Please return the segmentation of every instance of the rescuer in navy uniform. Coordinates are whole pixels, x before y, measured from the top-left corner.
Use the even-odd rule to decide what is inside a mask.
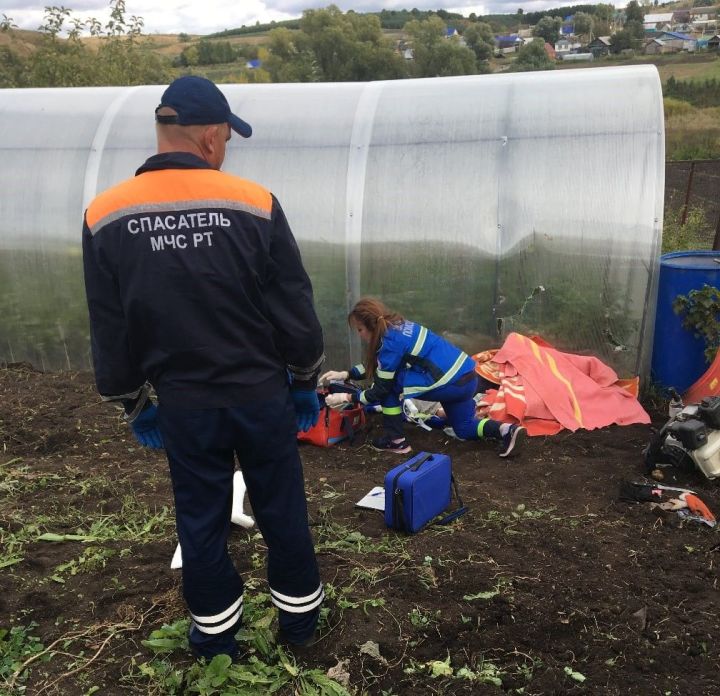
[[[295,432],[311,428],[318,420],[317,377],[324,358],[322,332],[313,305],[312,287],[279,201],[261,185],[220,171],[232,131],[249,138],[252,127],[232,113],[224,94],[209,80],[191,75],[175,80],[166,90],[155,112],[158,152],[139,168],[134,177],[97,196],[86,210],[83,231],[84,272],[91,327],[92,352],[97,387],[104,400],[123,402],[130,426],[142,446],[166,449],[175,497],[177,530],[183,557],[183,592],[192,618],[189,640],[194,654],[209,659],[218,654],[238,655],[235,634],[241,626],[244,585],[227,552],[235,456],[242,470],[252,508],[267,547],[267,572],[272,601],[279,610],[280,640],[302,646],[313,638],[324,594],[308,525],[303,476]],[[149,397],[149,384],[156,391],[159,407]]]
[[[457,437],[468,440],[491,438],[502,442],[500,457],[515,456],[522,447],[527,432],[524,427],[475,416],[475,402],[473,397],[477,390],[478,378],[473,360],[461,350],[423,326],[408,320],[388,308],[379,299],[361,298],[348,315],[348,322],[367,346],[365,365],[358,365],[347,371],[325,373],[321,378],[322,382],[351,378],[374,380],[369,388],[352,394],[344,393],[329,394],[325,399],[327,406],[341,408],[352,402],[364,404],[378,403],[382,406],[384,434],[371,442],[374,449],[405,454],[412,449],[404,436],[403,399],[414,398],[440,402]]]

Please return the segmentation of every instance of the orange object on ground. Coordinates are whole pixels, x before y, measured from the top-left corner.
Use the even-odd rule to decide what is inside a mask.
[[[685,493],[680,496],[685,502],[690,511],[697,516],[701,517],[713,526],[716,524],[716,519],[714,515],[703,501],[695,495],[690,493]]]
[[[323,397],[327,394],[326,390],[318,390],[321,401],[321,405],[318,422],[306,432],[298,431],[297,436],[298,441],[305,442],[322,447],[329,447],[347,439],[352,440],[357,430],[365,424],[366,420],[364,408],[360,405],[342,410],[332,409],[324,403]]]
[[[536,341],[517,333],[511,333],[500,350],[493,356],[500,378],[499,390],[490,390],[479,406],[481,415],[508,422],[519,422],[526,427],[529,435],[555,434],[564,428],[574,431],[580,428],[591,430],[612,424],[649,423],[650,418],[631,391],[637,388],[637,382],[632,380],[624,386],[618,384],[617,373],[597,358],[559,352],[543,341]]]
[[[718,351],[713,362],[705,373],[692,385],[688,389],[683,396],[683,400],[685,404],[690,404],[699,402],[706,397],[720,395],[720,351]]]

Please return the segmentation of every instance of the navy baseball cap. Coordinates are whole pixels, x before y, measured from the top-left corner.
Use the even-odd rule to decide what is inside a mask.
[[[163,93],[160,104],[155,111],[157,122],[165,124],[176,124],[184,126],[193,125],[209,125],[223,123],[228,123],[233,130],[246,139],[252,135],[252,129],[250,125],[231,112],[227,99],[217,86],[211,81],[205,78],[197,76],[182,76],[171,83]],[[177,115],[160,115],[156,112],[163,107],[173,108]]]

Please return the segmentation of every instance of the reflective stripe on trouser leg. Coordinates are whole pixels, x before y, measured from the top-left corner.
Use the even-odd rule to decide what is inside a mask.
[[[232,411],[238,422],[252,424],[247,430],[243,445],[238,442],[237,453],[253,512],[268,549],[268,579],[273,603],[278,607],[280,628],[290,642],[304,642],[315,633],[323,593],[309,527],[302,468],[298,449],[294,410],[288,391],[266,402],[255,402],[250,410],[236,408]]]
[[[177,530],[183,557],[183,591],[193,622],[190,634],[190,645],[200,654],[208,658],[221,653],[233,655],[238,651],[233,637],[240,625],[242,613],[243,583],[229,557],[227,549],[234,468],[234,453],[231,441],[227,439],[228,421],[226,409],[186,410],[161,406],[159,410],[161,428],[169,463],[175,497]]]
[[[386,433],[395,440],[404,437],[404,417],[402,411],[402,407],[398,393],[391,393],[385,397],[381,403],[383,418],[383,428]]]
[[[319,607],[324,597],[322,585],[319,585],[316,591],[311,594],[304,597],[294,597],[277,592],[271,588],[271,597],[273,604],[281,610],[295,614],[310,612]]]
[[[496,420],[485,418],[478,427],[478,429],[483,438],[501,439],[500,422]]]

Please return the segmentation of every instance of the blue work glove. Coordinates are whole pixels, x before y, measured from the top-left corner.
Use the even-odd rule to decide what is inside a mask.
[[[156,449],[163,449],[164,446],[162,436],[157,424],[157,407],[151,403],[129,424],[140,446]]]
[[[298,431],[306,432],[316,424],[318,420],[320,407],[318,398],[315,390],[310,391],[297,389],[291,389],[291,394],[296,412]]]

